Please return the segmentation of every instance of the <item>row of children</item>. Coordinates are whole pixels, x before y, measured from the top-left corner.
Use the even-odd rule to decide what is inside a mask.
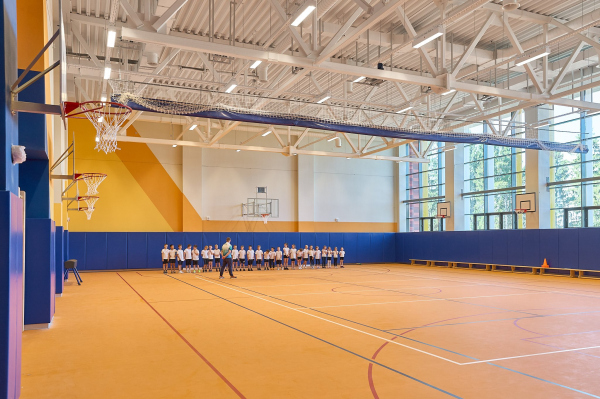
[[[283,248],[277,247],[277,251],[273,247],[263,252],[260,245],[254,251],[250,245],[246,251],[243,245],[238,249],[235,245],[232,251],[233,269],[237,271],[246,270],[252,271],[255,264],[258,270],[266,270],[273,269],[282,270],[309,268],[324,268],[339,267],[344,268],[344,262],[345,252],[343,247],[338,251],[337,247],[332,248],[325,246],[321,249],[317,247],[307,246],[297,249],[294,244],[290,248],[286,242]],[[217,271],[221,266],[221,252],[218,245],[212,246],[205,246],[203,250],[199,251],[197,245],[188,245],[184,251],[181,244],[176,251],[174,244],[169,247],[166,243],[161,252],[163,264],[163,273],[167,273],[170,266],[171,273],[175,273],[176,267],[182,274],[184,265],[186,273],[207,272],[212,272],[213,262]],[[198,264],[202,256],[202,265]]]

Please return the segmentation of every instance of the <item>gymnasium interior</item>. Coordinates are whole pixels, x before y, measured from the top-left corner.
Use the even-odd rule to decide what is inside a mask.
[[[600,99],[600,4],[595,0],[3,0],[1,79],[4,85],[0,179],[0,398],[157,398],[465,398],[600,398]]]

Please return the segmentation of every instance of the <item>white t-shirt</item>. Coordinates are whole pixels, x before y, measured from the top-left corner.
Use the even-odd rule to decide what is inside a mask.
[[[290,251],[290,257],[291,259],[295,259],[296,257],[297,249],[293,248],[291,248]]]
[[[215,259],[220,259],[221,253],[221,251],[217,248],[218,249],[214,249],[213,251]]]
[[[183,250],[179,249],[177,251],[177,258],[179,261],[183,261],[184,259],[184,255]]]
[[[283,249],[283,253],[285,256],[289,256],[290,248],[288,247],[284,247]]]
[[[276,251],[276,260],[281,260],[282,258],[282,251],[280,250],[278,251]]]
[[[264,257],[265,260],[269,260],[270,258],[270,252],[266,251],[268,252],[265,252]]]
[[[327,255],[328,257],[332,257],[333,251],[332,250],[328,250]]]
[[[239,251],[239,258],[241,259],[245,259],[246,251],[242,249],[242,250]]]
[[[207,259],[208,257],[208,253],[207,255],[208,250],[204,250],[204,248],[201,252],[201,254],[203,259]]]
[[[306,260],[309,256],[309,249],[305,249],[304,248],[303,253],[304,258],[306,258]]]
[[[238,259],[239,251],[236,249],[234,249],[230,252],[232,252],[232,258],[234,259]]]
[[[169,259],[173,260],[176,259],[177,254],[177,250],[173,249],[169,250]]]
[[[200,253],[198,249],[196,248],[197,249],[193,249],[192,252],[193,257],[191,258],[194,260],[199,260],[199,253]]]
[[[322,257],[325,258],[327,257],[327,251],[328,250],[324,249],[322,251]]]
[[[186,260],[191,259],[192,257],[192,252],[191,248],[186,248],[184,251],[184,256]]]
[[[314,255],[314,251],[313,249],[309,249],[309,256],[313,257]]]
[[[164,247],[161,251],[163,261],[164,260],[168,260],[169,258],[169,249],[164,249]]]
[[[298,259],[302,259],[303,255],[303,253],[301,249],[299,249],[297,250],[297,254],[296,254]]]
[[[255,251],[255,255],[257,260],[261,260],[262,259],[263,251],[259,249]]]
[[[208,251],[207,249],[208,259],[211,259],[212,261],[213,257],[213,253],[214,251],[210,249]]]
[[[344,252],[343,250],[339,252],[339,256],[343,258],[345,255],[345,250]]]
[[[333,251],[333,257],[337,258],[338,256],[338,251]]]
[[[250,249],[247,251],[248,259],[252,259],[253,261],[254,257],[254,250]]]
[[[315,253],[315,259],[321,259],[321,252],[320,250],[316,250]]]

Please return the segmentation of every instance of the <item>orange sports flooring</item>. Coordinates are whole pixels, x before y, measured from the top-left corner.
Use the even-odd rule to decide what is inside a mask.
[[[83,285],[67,282],[62,298],[57,298],[55,318],[49,330],[25,331],[23,341],[22,398],[463,398],[600,398],[600,280],[399,265],[352,265],[342,269],[238,272],[238,280],[219,280],[216,273],[162,275],[161,271],[138,271],[82,273]]]

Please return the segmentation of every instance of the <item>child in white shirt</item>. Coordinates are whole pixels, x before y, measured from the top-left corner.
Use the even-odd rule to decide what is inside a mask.
[[[208,257],[208,246],[205,246],[203,250],[202,249],[201,254],[203,261],[202,268],[202,272],[206,272],[208,265],[209,260]]]
[[[214,247],[215,266],[216,272],[219,272],[221,268],[221,252],[217,243]]]
[[[239,252],[237,248],[237,245],[234,245],[232,252],[232,255],[233,267],[235,271],[238,271],[238,262]]]
[[[270,262],[270,251],[267,249],[264,253],[264,268],[265,270],[269,270]]]
[[[283,265],[285,270],[288,270],[288,266],[290,254],[290,248],[289,248],[287,243],[285,243],[283,249]]]
[[[339,253],[340,261],[340,267],[343,268],[344,268],[344,262],[345,252],[343,247],[342,246]]]
[[[330,268],[331,268],[331,264],[333,251],[332,252],[331,247],[328,247],[327,254],[327,267]]]
[[[182,247],[182,245],[178,245],[177,256],[179,273],[181,274],[183,273],[182,268],[184,260],[184,255]]]
[[[244,270],[244,272],[246,267],[245,262],[246,252],[243,245],[242,247],[241,245],[238,256],[239,258],[240,268]]]
[[[302,269],[303,253],[303,252],[301,248],[300,247],[297,251],[296,255],[297,259],[298,267],[300,271]]]
[[[283,252],[282,252],[280,247],[277,247],[276,256],[277,271],[278,270],[280,270],[282,265],[282,262]]]
[[[303,256],[304,262],[303,262],[305,269],[308,265],[309,261],[309,249],[308,245],[305,245],[305,247],[303,250]]]
[[[270,258],[269,265],[270,269],[274,269],[275,265],[276,253],[273,247],[272,247],[270,251]]]
[[[257,248],[256,252],[255,250],[255,254],[257,269],[260,270],[261,270],[262,266],[262,262],[263,252],[260,245],[258,245]]]
[[[251,246],[250,245],[247,252],[248,264],[248,269],[249,271],[253,271],[254,259],[255,253]]]
[[[321,252],[318,246],[317,246],[315,250],[315,264],[317,268],[320,268],[321,266]]]
[[[188,245],[184,251],[185,267],[186,274],[187,273],[191,273],[192,254],[192,250],[191,245]]]
[[[212,272],[213,262],[214,255],[214,251],[212,245],[210,245],[208,251],[208,255],[209,263],[208,272]]]
[[[333,257],[334,267],[337,268],[338,264],[338,250],[336,246],[333,251]]]
[[[314,250],[313,246],[310,246],[309,251],[309,263],[312,269],[313,268],[314,270]]]
[[[198,271],[198,267],[200,251],[198,249],[197,245],[194,245],[193,248],[192,253],[193,273],[195,273]]]
[[[171,273],[174,273],[174,270],[176,266],[177,258],[177,251],[174,246],[175,245],[171,245],[169,253],[169,259],[170,269]]]
[[[297,249],[296,249],[294,244],[292,244],[292,246],[290,250],[290,260],[292,269],[295,269],[296,263]]]
[[[167,270],[169,261],[169,251],[168,246],[166,243],[161,251],[162,260],[163,270],[163,274],[167,274]]]

